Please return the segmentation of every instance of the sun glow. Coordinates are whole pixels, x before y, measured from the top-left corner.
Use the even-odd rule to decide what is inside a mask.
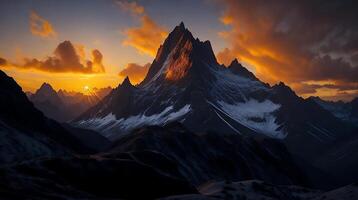
[[[86,84],[83,88],[84,92],[83,90],[84,94],[90,94],[91,90],[90,92],[90,87],[87,85]]]

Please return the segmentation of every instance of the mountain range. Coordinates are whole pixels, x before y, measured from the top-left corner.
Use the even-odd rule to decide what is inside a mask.
[[[86,95],[82,93],[78,92],[69,92],[65,90],[59,90],[57,93],[49,83],[43,83],[39,89],[34,93],[27,93],[28,98],[33,102],[36,108],[43,112],[46,116],[59,122],[67,122],[72,120],[79,116],[82,113],[99,102],[103,98],[113,89],[109,87],[98,89],[94,88],[92,92]]]
[[[127,136],[131,137],[131,131],[149,125],[156,125],[163,126],[174,121],[180,122],[189,130],[193,132],[215,132],[223,134],[235,134],[244,137],[257,137],[277,139],[281,141],[291,154],[301,158],[319,168],[326,168],[317,162],[317,158],[328,153],[329,149],[347,138],[357,138],[357,127],[347,123],[334,115],[312,99],[304,99],[296,95],[294,91],[282,82],[272,86],[259,80],[255,75],[242,66],[235,58],[228,67],[218,64],[209,41],[201,41],[193,36],[189,30],[185,28],[184,24],[179,24],[169,35],[160,48],[143,82],[136,86],[132,85],[128,78],[101,101],[84,113],[72,124],[79,127],[91,129],[99,132],[110,140],[115,141]]]
[[[124,153],[115,158],[103,157],[95,154],[109,149],[111,144],[107,139],[95,132],[73,127],[60,123],[48,118],[31,103],[19,85],[10,77],[0,70],[0,174],[0,199],[39,199],[106,198],[115,198],[136,199],[143,197],[150,199],[178,194],[197,193],[195,188],[179,177],[169,176],[147,164],[142,156],[149,156],[153,159],[160,160],[164,163],[170,162],[163,156],[154,152],[136,152]]]
[[[70,123],[60,123],[50,118],[66,119],[60,118],[61,106],[67,106],[71,95],[64,91],[55,92],[49,84],[43,84],[39,90],[28,98],[14,80],[0,70],[0,175],[0,197],[7,199],[160,199],[291,199],[298,200],[321,199],[340,199],[353,200],[358,198],[357,174],[358,160],[355,155],[358,149],[358,133],[356,123],[342,119],[315,98],[303,99],[282,82],[272,86],[261,81],[235,59],[229,66],[220,65],[216,59],[209,41],[199,41],[181,22],[169,35],[159,49],[144,80],[139,85],[132,85],[128,77],[119,85],[82,114],[78,111]],[[354,101],[349,108],[355,110]]]
[[[313,100],[323,108],[328,111],[330,112],[336,117],[342,120],[353,124],[354,125],[358,125],[358,97],[349,102],[337,101],[326,101],[322,99],[319,97],[308,97]]]

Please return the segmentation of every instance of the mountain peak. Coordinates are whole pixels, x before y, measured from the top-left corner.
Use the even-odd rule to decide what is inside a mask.
[[[229,70],[235,74],[237,74],[250,79],[253,80],[258,80],[256,76],[251,72],[248,70],[235,58],[228,67]]]
[[[174,46],[180,39],[189,40],[191,41],[195,39],[194,38],[192,34],[185,26],[183,22],[182,22],[177,26],[173,29],[173,30],[168,36],[168,37],[165,42],[168,40],[174,42]]]
[[[130,81],[129,77],[127,75],[126,77],[122,82],[117,88],[117,90],[122,92],[125,91],[127,92],[132,90],[132,89],[136,88]]]
[[[63,104],[63,103],[58,94],[49,83],[44,82],[39,89],[35,90],[37,91],[32,95],[31,96],[30,100],[33,102],[46,102],[44,101],[52,102],[53,105],[59,105]]]
[[[41,86],[36,92],[35,94],[40,95],[38,94],[43,95],[54,95],[56,94],[57,96],[57,93],[49,83],[44,82]]]
[[[127,75],[126,77],[123,81],[121,85],[122,86],[133,86],[130,81],[129,77]]]
[[[241,65],[238,61],[236,57],[231,63],[229,66],[237,65]]]
[[[168,37],[168,39],[171,35],[172,37],[176,35],[177,36],[184,34],[187,32],[189,32],[190,34],[190,32],[185,26],[183,22],[180,23],[180,24],[175,27]]]
[[[230,69],[235,69],[242,68],[244,67],[240,64],[242,63],[238,63],[240,62],[235,58],[230,64],[228,67]]]
[[[178,25],[173,30],[168,36],[160,47],[158,51],[157,55],[150,68],[146,77],[142,83],[143,84],[159,79],[163,80],[176,81],[181,79],[185,77],[189,72],[189,71],[194,72],[197,74],[206,69],[205,68],[213,66],[218,65],[214,54],[212,48],[211,44],[208,40],[204,42],[194,38],[192,34],[185,26],[183,22]],[[199,69],[191,70],[191,68],[201,68]]]
[[[49,83],[45,82],[41,85],[40,90],[43,89],[55,90],[53,88]]]
[[[182,20],[181,22],[177,27],[182,30],[185,30],[186,29],[184,24]]]

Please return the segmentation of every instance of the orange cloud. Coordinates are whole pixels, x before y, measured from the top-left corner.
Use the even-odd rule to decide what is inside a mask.
[[[92,51],[92,60],[90,61],[88,60],[85,64],[81,63],[80,59],[80,55],[76,52],[75,48],[70,41],[64,41],[58,45],[54,52],[54,56],[50,56],[43,60],[39,60],[35,58],[30,59],[25,57],[25,64],[12,64],[4,67],[12,67],[24,69],[34,69],[46,72],[57,73],[66,73],[68,72],[90,74],[93,73],[102,73],[106,71],[102,63],[103,57],[99,50],[96,49]]]
[[[290,85],[299,88],[303,88],[302,82],[311,81],[331,81],[335,84],[350,86],[354,83],[358,83],[358,62],[355,56],[358,51],[358,28],[356,11],[350,5],[348,1],[341,1],[334,5],[324,2],[318,5],[313,1],[300,1],[294,2],[282,1],[264,1],[260,2],[243,0],[224,0],[225,6],[225,13],[219,20],[230,27],[230,31],[218,33],[232,45],[218,53],[218,61],[226,64],[234,58],[238,59],[255,67],[255,71],[259,78],[269,82],[284,81]],[[321,85],[319,90],[314,84],[315,92],[319,92],[323,88],[334,90]],[[316,8],[313,13],[312,7]]]
[[[136,84],[141,82],[145,77],[149,69],[150,65],[150,63],[148,63],[143,66],[140,65],[135,63],[128,63],[126,67],[121,71],[119,72],[119,76],[124,77],[128,76],[132,82]]]
[[[216,57],[219,63],[221,63],[227,66],[230,65],[231,62],[236,58],[236,54],[234,52],[227,48],[224,49],[217,54]]]
[[[124,31],[127,38],[124,40],[122,44],[125,45],[131,46],[135,48],[141,53],[147,54],[153,57],[154,57],[160,45],[164,40],[168,34],[168,32],[162,27],[156,24],[149,16],[145,15],[146,16],[141,17],[140,22],[141,20],[141,25],[138,27],[130,28]]]
[[[86,53],[85,46],[81,44],[74,44],[74,47],[76,52],[79,57],[79,59],[83,62],[85,61],[86,57]]]
[[[138,52],[142,54],[146,54],[154,57],[160,45],[168,35],[168,31],[163,27],[159,25],[145,12],[144,7],[140,6],[135,2],[122,1],[118,1],[118,3],[122,9],[126,11],[130,11],[135,17],[139,18],[140,22],[140,27],[135,27],[129,28],[124,31],[126,38],[121,43],[126,46],[131,46],[135,48]]]
[[[139,15],[144,14],[145,11],[143,6],[141,6],[135,2],[122,1],[124,0],[120,1],[116,1],[117,5],[119,5],[122,10],[130,11],[131,13],[135,15]]]
[[[38,36],[47,38],[51,37],[55,37],[57,34],[52,25],[49,21],[45,19],[38,15],[35,11],[31,11],[30,16],[30,30],[32,34]]]
[[[103,63],[102,65],[103,56],[101,52],[99,50],[95,49],[93,50],[92,51],[92,71],[96,73],[106,72],[105,71],[105,69]]]
[[[221,17],[220,20],[223,24],[227,25],[232,24],[234,20],[233,19],[230,15],[225,15]]]

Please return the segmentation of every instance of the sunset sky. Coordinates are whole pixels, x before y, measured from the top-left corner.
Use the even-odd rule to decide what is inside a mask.
[[[311,1],[307,0],[297,1],[271,1],[249,0],[141,0],[136,1],[120,0],[78,0],[74,1],[42,0],[2,0],[0,8],[0,68],[15,79],[26,91],[34,91],[44,82],[48,82],[56,89],[83,91],[85,86],[101,88],[108,86],[116,87],[128,74],[133,83],[140,82],[155,56],[157,50],[170,31],[182,21],[195,37],[205,40],[210,40],[220,63],[228,64],[232,59],[237,58],[263,81],[273,84],[282,81],[288,84],[301,96],[317,95],[330,100],[349,100],[358,95],[358,14],[355,1]]]

